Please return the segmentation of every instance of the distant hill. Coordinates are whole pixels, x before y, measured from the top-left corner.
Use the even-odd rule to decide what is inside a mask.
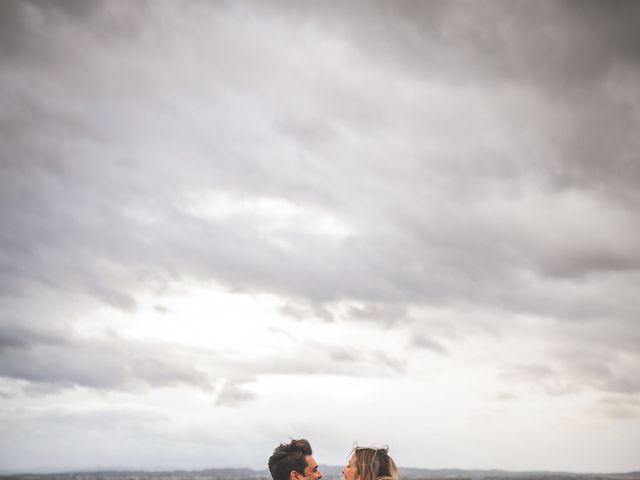
[[[246,468],[223,468],[192,471],[182,470],[164,471],[124,470],[74,471],[59,473],[39,473],[1,474],[0,479],[5,480],[271,480],[268,470],[254,470]],[[596,474],[582,473],[534,471],[530,472],[518,472],[499,470],[426,469],[417,468],[401,468],[400,473],[402,480],[449,480],[453,479],[464,480],[584,480],[640,480],[640,472]],[[334,480],[342,478],[342,466],[321,466],[320,467],[325,480]]]

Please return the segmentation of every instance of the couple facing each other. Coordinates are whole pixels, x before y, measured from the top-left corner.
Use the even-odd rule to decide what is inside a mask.
[[[269,470],[273,480],[319,480],[323,477],[313,456],[311,446],[306,439],[293,440],[288,444],[280,444],[274,451],[268,462]],[[377,448],[355,447],[352,451],[347,465],[342,471],[345,480],[400,480],[397,468],[394,461],[388,454],[388,448]]]

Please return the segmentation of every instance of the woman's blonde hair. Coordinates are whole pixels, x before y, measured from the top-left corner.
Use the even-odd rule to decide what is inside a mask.
[[[380,448],[356,447],[352,450],[352,455],[355,455],[357,475],[360,477],[360,480],[400,480],[398,470],[393,460],[388,454],[388,447]]]

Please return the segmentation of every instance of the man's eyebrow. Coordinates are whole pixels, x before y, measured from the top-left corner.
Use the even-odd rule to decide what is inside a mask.
[[[318,465],[316,465],[313,469],[313,471],[317,471],[318,469]]]

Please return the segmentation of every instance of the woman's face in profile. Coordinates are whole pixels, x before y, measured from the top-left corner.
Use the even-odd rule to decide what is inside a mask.
[[[358,476],[357,474],[356,461],[355,452],[349,457],[348,465],[344,468],[342,472],[345,480],[357,480]]]

